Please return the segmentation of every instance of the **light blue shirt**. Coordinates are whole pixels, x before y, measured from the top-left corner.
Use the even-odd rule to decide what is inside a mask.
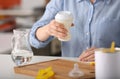
[[[81,56],[80,55],[81,53],[88,48],[93,47],[98,47],[96,48],[105,47],[110,47],[112,41],[115,41],[116,45],[116,47],[120,47],[120,0],[95,0],[95,4],[91,4],[90,0],[51,0],[51,2],[47,5],[46,10],[42,18],[34,24],[31,30],[30,35],[30,43],[33,47],[40,48],[46,46],[53,38],[52,36],[47,40],[44,42],[39,41],[35,36],[35,33],[38,28],[43,26],[47,24],[52,20],[53,20],[56,14],[60,11],[69,11],[73,13],[74,19],[73,24],[74,22],[74,27],[71,27],[70,32],[72,37],[70,41],[66,42],[61,42],[61,44],[62,56],[75,57]]]

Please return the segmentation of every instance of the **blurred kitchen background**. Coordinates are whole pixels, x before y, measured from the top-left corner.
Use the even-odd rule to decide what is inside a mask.
[[[0,54],[10,54],[12,49],[11,44],[11,40],[13,33],[13,29],[26,28],[31,29],[32,26],[34,22],[35,22],[39,19],[40,19],[43,14],[45,10],[45,7],[49,1],[50,0],[0,0]],[[61,56],[60,46],[60,42],[56,39],[53,40],[53,41],[48,44],[50,45],[48,45],[44,48],[36,49],[32,47],[31,47],[34,54],[35,55],[52,56]]]

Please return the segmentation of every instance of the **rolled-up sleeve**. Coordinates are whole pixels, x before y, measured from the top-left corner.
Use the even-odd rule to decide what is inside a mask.
[[[31,29],[29,36],[29,41],[31,46],[37,48],[41,48],[46,46],[54,37],[52,36],[50,36],[47,40],[43,42],[37,39],[36,34],[37,29],[44,26],[50,22],[52,20],[53,20],[57,12],[61,11],[62,9],[63,0],[51,0],[48,5],[47,4],[46,10],[44,14],[41,18],[41,19],[36,22]]]

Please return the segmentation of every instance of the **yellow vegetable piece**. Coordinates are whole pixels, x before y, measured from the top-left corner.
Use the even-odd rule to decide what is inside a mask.
[[[106,48],[102,50],[104,53],[114,53],[115,51],[115,43],[114,40],[111,44],[111,48]]]
[[[48,79],[54,75],[54,71],[53,73],[52,67],[47,67],[49,68],[39,70],[38,75],[37,74],[36,79]]]
[[[115,42],[113,41],[111,45],[110,52],[113,53],[115,52]]]

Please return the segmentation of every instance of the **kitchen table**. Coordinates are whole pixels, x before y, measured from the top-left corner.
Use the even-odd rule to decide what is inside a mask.
[[[8,55],[0,54],[0,79],[33,79],[35,78],[30,76],[18,74],[14,73],[14,70],[15,64],[12,60],[11,55]],[[46,56],[33,56],[32,60],[30,64],[33,63],[40,62],[49,61],[47,60],[59,59],[57,58],[61,59],[64,59],[76,61],[80,61],[76,58],[68,57],[60,57]]]

